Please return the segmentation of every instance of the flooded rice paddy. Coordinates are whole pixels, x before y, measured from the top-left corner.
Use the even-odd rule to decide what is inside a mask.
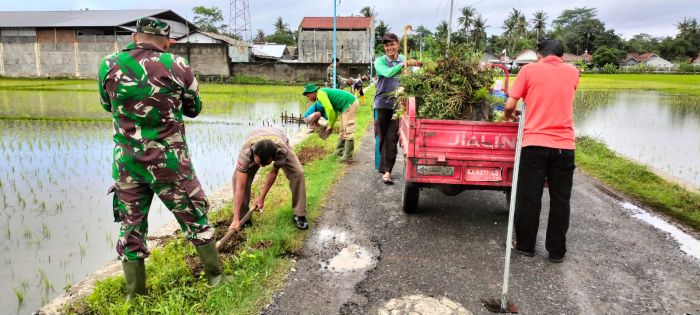
[[[119,225],[113,222],[111,211],[111,197],[106,194],[113,181],[111,177],[112,127],[109,114],[101,109],[94,85],[59,81],[33,81],[29,84],[19,85],[14,80],[0,81],[0,122],[0,156],[3,162],[0,166],[0,249],[1,253],[0,284],[0,314],[30,313],[70,286],[116,257],[115,246]],[[275,124],[281,112],[298,114],[302,110],[303,100],[297,90],[286,87],[259,87],[260,93],[251,96],[251,87],[203,86],[204,110],[200,116],[186,125],[187,137],[196,172],[206,192],[210,193],[229,181],[234,168],[233,163],[245,136],[252,128],[270,123]],[[149,213],[149,230],[154,231],[173,217],[156,197]],[[298,126],[280,126],[290,135],[297,132]]]
[[[69,286],[116,257],[114,246],[118,233],[118,224],[112,222],[111,199],[106,193],[111,183],[111,156],[112,148],[110,115],[99,107],[95,84],[91,81],[0,80],[0,192],[0,265],[0,296],[1,314],[30,313]],[[619,153],[650,166],[663,174],[700,188],[700,136],[700,97],[673,96],[650,92],[611,92],[583,91],[578,94],[575,109],[576,133],[597,138]],[[297,114],[303,110],[304,101],[299,92],[300,87],[276,86],[233,86],[207,85],[202,87],[204,110],[198,119],[188,120],[187,135],[196,172],[205,190],[210,193],[230,180],[234,159],[246,133],[256,126],[276,121],[282,112]],[[173,216],[156,198],[149,215],[149,224],[152,232]],[[297,132],[298,126],[280,126],[289,134]]]
[[[611,149],[627,157],[647,165],[661,175],[679,183],[700,190],[700,116],[700,97],[696,96],[668,95],[654,92],[642,91],[613,92],[583,91],[578,93],[575,103],[575,128],[578,135],[590,136],[603,142]]]

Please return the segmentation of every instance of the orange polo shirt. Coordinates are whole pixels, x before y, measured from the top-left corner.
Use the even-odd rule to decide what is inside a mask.
[[[520,70],[509,96],[515,99],[523,99],[526,105],[525,121],[522,146],[538,146],[561,149],[575,149],[575,137],[573,119],[573,104],[575,91],[579,82],[579,72],[575,67],[563,63],[560,57],[550,55],[535,63],[526,65]]]

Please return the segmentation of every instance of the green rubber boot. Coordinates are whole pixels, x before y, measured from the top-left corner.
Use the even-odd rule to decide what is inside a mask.
[[[354,140],[346,140],[345,142],[343,155],[339,160],[342,162],[348,162],[353,160],[354,142]]]
[[[343,154],[345,146],[345,140],[339,137],[339,139],[335,150],[333,153],[334,156],[341,157]]]
[[[142,295],[146,294],[146,279],[145,264],[143,259],[132,261],[122,261],[124,275],[126,282],[127,296],[127,300],[130,300],[138,295]]]
[[[206,277],[207,277],[208,284],[211,288],[222,284],[231,280],[231,278],[223,275],[222,269],[216,249],[216,242],[211,242],[211,243],[204,245],[196,247],[197,252],[203,264]]]

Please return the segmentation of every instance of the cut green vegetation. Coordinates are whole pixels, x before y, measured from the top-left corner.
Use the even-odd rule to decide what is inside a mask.
[[[631,161],[613,152],[603,144],[591,138],[581,136],[577,141],[576,162],[584,171],[620,191],[646,204],[686,223],[700,232],[700,193],[691,192],[677,184],[672,183],[655,174],[647,167]]]
[[[292,211],[286,178],[281,174],[266,198],[266,212],[254,215],[255,225],[243,233],[244,237],[233,241],[235,245],[224,250],[222,257],[225,273],[234,275],[234,281],[215,289],[208,288],[193,246],[181,236],[168,240],[162,248],[153,250],[147,266],[147,277],[148,295],[126,302],[125,297],[124,279],[120,276],[98,282],[93,293],[84,300],[67,308],[68,313],[77,314],[168,314],[173,313],[224,314],[258,314],[263,305],[270,302],[273,292],[281,286],[293,262],[289,257],[301,248],[309,231],[299,232],[291,222]],[[329,156],[338,137],[334,134],[324,142],[314,134],[295,147],[304,167],[307,191],[308,217],[313,225],[321,214],[322,207],[335,182],[345,169],[335,157]],[[226,230],[231,220],[231,208],[229,204],[223,208],[210,214],[210,221],[216,224],[217,236]],[[357,116],[357,128],[356,139],[362,139],[372,119],[371,106],[360,106]],[[262,181],[256,181],[252,192],[258,191]],[[373,92],[365,97],[373,98]],[[264,178],[264,171],[259,178]]]
[[[494,101],[489,95],[489,89],[493,82],[495,72],[481,63],[482,53],[475,51],[472,46],[465,44],[452,45],[444,57],[438,59],[434,62],[426,63],[423,68],[415,72],[410,71],[406,74],[401,76],[400,80],[403,92],[397,92],[398,100],[402,101],[411,96],[415,97],[418,115],[420,118],[459,120],[472,120],[489,121],[492,116],[493,108],[489,105]]]

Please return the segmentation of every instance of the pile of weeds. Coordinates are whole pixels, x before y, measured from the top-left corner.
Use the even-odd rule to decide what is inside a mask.
[[[489,89],[497,72],[481,61],[482,54],[478,52],[470,44],[455,44],[434,61],[425,64],[422,69],[402,75],[400,79],[400,85],[404,88],[397,93],[398,101],[403,103],[410,96],[416,97],[417,113],[420,118],[439,119],[488,121],[493,120],[493,103],[498,101],[489,95]]]

